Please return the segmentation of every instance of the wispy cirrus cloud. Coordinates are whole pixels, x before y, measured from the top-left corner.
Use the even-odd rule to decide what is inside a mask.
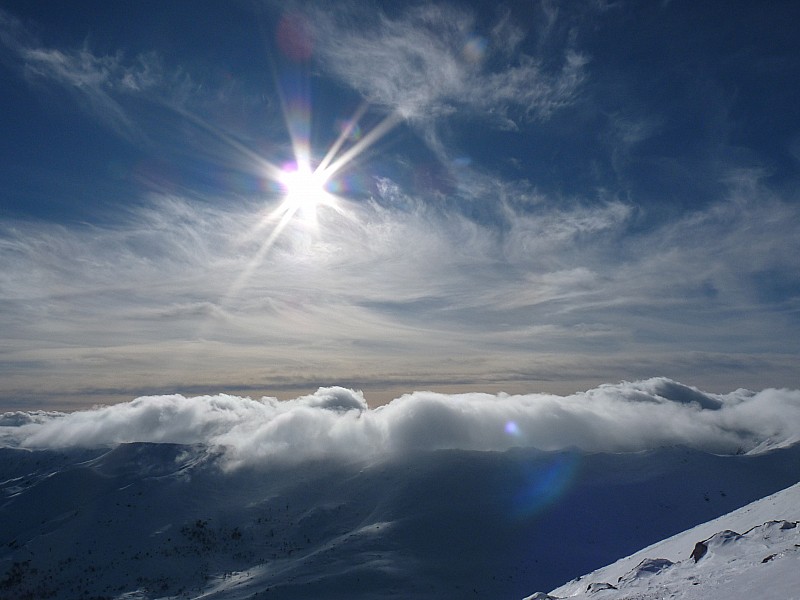
[[[706,382],[754,375],[748,364],[778,381],[788,381],[797,341],[790,334],[797,313],[791,294],[800,265],[785,245],[800,218],[796,207],[775,197],[754,178],[732,187],[728,200],[632,235],[637,211],[621,201],[598,203],[552,201],[540,196],[531,207],[528,189],[508,187],[502,203],[505,223],[480,222],[453,211],[423,204],[392,208],[405,195],[400,184],[385,181],[384,198],[371,203],[342,202],[339,212],[321,210],[316,231],[299,220],[289,224],[266,258],[250,268],[266,234],[254,227],[272,208],[260,198],[238,207],[173,197],[154,197],[148,205],[132,210],[129,221],[114,226],[72,227],[30,223],[6,223],[0,238],[0,300],[4,308],[4,342],[0,348],[6,398],[37,385],[79,396],[81,387],[140,390],[146,373],[149,389],[252,388],[348,381],[358,386],[383,385],[421,386],[450,383],[523,386],[538,379],[601,380],[609,373],[635,378],[661,371],[685,378],[702,368]],[[247,268],[252,274],[232,296],[231,287]],[[24,365],[42,373],[32,385]]]
[[[432,118],[465,110],[485,118],[492,118],[506,126],[514,126],[514,119],[546,118],[554,110],[573,101],[585,76],[586,57],[572,47],[563,52],[556,67],[546,68],[541,58],[521,53],[509,54],[524,37],[524,32],[501,18],[490,31],[480,31],[474,15],[468,10],[451,5],[426,4],[410,7],[395,15],[378,14],[367,17],[351,5],[335,13],[315,11],[313,20],[319,58],[331,73],[358,91],[370,101],[411,118]],[[351,26],[354,21],[360,23],[356,29]]]
[[[78,104],[94,118],[124,137],[135,140],[144,139],[139,125],[126,107],[126,100],[132,98],[157,99],[168,104],[178,102],[185,98],[193,84],[186,74],[179,71],[168,73],[158,55],[152,52],[129,58],[120,52],[107,55],[96,55],[86,43],[76,48],[58,48],[45,45],[15,17],[0,9],[0,41],[9,55],[8,62],[21,73],[30,84],[62,89],[72,96]]]

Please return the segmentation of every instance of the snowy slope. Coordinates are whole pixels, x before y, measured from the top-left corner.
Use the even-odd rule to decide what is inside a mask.
[[[523,449],[500,452],[437,451],[411,454],[366,465],[335,460],[272,465],[231,471],[220,468],[220,450],[200,445],[135,443],[107,449],[65,451],[0,449],[2,503],[0,507],[0,598],[211,598],[222,600],[245,598],[521,598],[534,589],[545,589],[686,528],[725,513],[800,479],[800,447],[791,447],[751,456],[720,456],[679,447],[625,454],[551,452]]]
[[[679,597],[689,600],[743,600],[752,598],[794,600],[800,597],[800,483],[732,512],[652,545],[634,554],[559,587],[547,594],[536,594],[528,598],[601,598],[612,600]]]

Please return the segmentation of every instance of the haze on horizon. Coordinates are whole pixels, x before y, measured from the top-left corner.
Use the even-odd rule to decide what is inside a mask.
[[[160,394],[229,394],[297,398],[326,386],[352,387],[376,405],[415,390],[569,394],[607,383],[665,377],[715,393],[800,387],[800,195],[800,85],[799,5],[791,2],[514,2],[341,2],[333,12],[320,2],[42,3],[0,1],[0,410],[73,409]]]

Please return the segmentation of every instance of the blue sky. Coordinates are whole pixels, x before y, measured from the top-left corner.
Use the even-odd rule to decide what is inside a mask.
[[[800,38],[795,29],[800,9],[794,2],[544,2],[476,3],[284,2],[2,2],[0,15],[0,409],[68,408],[129,399],[142,394],[226,392],[290,397],[328,384],[363,389],[368,401],[380,402],[410,390],[567,393],[607,382],[664,376],[712,390],[800,386],[797,362],[800,345],[800,204],[798,200],[800,145]],[[310,202],[290,193],[285,175],[299,162],[325,173],[324,191]]]

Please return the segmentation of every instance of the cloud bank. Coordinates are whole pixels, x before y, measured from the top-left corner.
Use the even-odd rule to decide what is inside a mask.
[[[516,447],[533,447],[548,451],[575,448],[587,451],[618,452],[640,451],[667,445],[682,445],[718,453],[758,452],[800,442],[800,390],[771,389],[755,392],[742,389],[726,394],[710,394],[663,377],[609,385],[569,396],[539,394],[515,395],[413,393],[399,398],[386,405],[370,410],[361,392],[337,387],[319,389],[316,393],[283,402],[270,397],[257,400],[227,395],[188,397],[177,395],[141,397],[131,402],[70,413],[7,413],[0,418],[0,439],[4,445],[30,448],[107,447],[126,442],[161,442],[223,446],[229,465],[255,464],[276,460],[298,461],[310,458],[337,457],[366,461],[395,454],[442,449],[501,451]]]

